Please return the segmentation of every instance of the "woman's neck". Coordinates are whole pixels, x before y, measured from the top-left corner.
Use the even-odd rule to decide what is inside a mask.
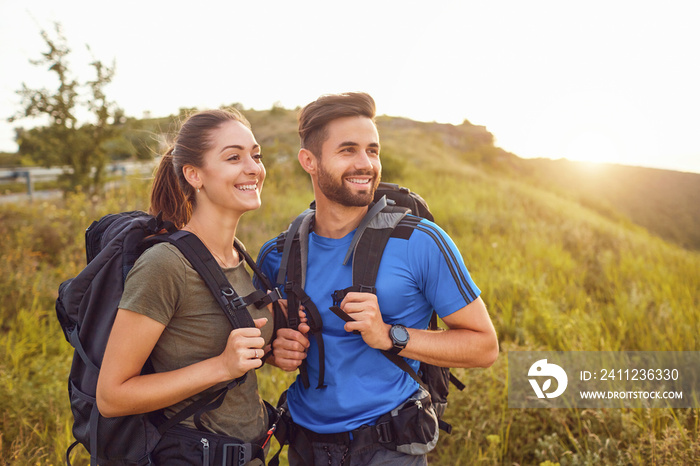
[[[206,246],[222,267],[233,267],[238,265],[240,259],[238,254],[233,247],[238,220],[215,215],[206,215],[193,213],[191,219],[182,229],[194,233]]]

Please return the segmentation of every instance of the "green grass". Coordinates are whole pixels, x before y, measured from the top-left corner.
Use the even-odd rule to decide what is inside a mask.
[[[507,350],[615,350],[698,351],[700,327],[700,255],[663,241],[625,220],[607,215],[546,190],[460,162],[432,164],[425,158],[408,156],[398,175],[386,180],[408,185],[427,199],[438,223],[454,238],[486,302],[499,336],[502,354],[492,368],[456,371],[468,389],[451,394],[446,419],[455,427],[452,435],[443,435],[430,463],[445,465],[498,464],[588,465],[609,464],[694,464],[700,454],[698,409],[508,409],[507,404]],[[59,282],[76,274],[84,264],[83,233],[91,221],[107,213],[147,207],[147,182],[137,180],[97,199],[78,194],[58,201],[0,206],[0,254],[5,272],[0,279],[0,464],[62,464],[65,449],[72,441],[66,383],[72,353],[59,328],[53,308]],[[279,233],[312,198],[308,181],[294,169],[294,159],[270,164],[261,210],[245,214],[238,233],[254,257],[264,241]],[[272,403],[292,380],[294,376],[266,366],[259,375],[262,396]],[[88,464],[85,452],[77,452],[74,464]]]

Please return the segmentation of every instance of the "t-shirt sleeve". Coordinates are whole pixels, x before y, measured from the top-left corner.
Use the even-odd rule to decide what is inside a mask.
[[[162,324],[167,326],[181,303],[181,298],[186,292],[185,265],[184,260],[175,253],[169,244],[162,243],[152,247],[141,255],[128,275],[125,282],[124,292],[118,308],[129,310],[149,317]]]
[[[434,223],[424,220],[417,226],[411,241],[416,243],[410,245],[409,252],[417,278],[425,297],[441,318],[450,315],[473,301],[480,295],[480,291],[472,279],[461,254],[454,242],[447,233]]]
[[[264,244],[261,248],[257,258],[257,265],[265,276],[274,284],[276,283],[279,266],[281,259],[281,253],[278,252],[276,246],[276,239],[272,239]],[[256,288],[267,291],[257,276],[254,276],[253,281]]]

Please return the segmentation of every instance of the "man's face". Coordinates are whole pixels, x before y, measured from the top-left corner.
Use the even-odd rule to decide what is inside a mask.
[[[381,170],[379,138],[375,124],[368,117],[346,117],[334,120],[327,125],[328,138],[323,142],[318,168],[318,185],[321,192],[325,197],[334,202],[347,207],[363,207],[369,205],[372,201],[381,176]]]

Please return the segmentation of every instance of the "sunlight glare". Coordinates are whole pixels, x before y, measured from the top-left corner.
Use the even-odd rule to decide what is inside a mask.
[[[585,131],[579,133],[569,140],[565,146],[564,157],[571,160],[599,163],[619,163],[620,156],[613,141],[603,133],[596,131]]]

